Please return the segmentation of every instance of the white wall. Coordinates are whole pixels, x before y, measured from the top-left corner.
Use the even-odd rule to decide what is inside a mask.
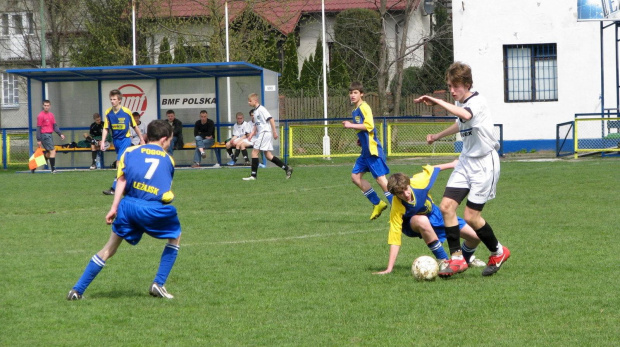
[[[577,22],[577,0],[548,0],[526,1],[502,0],[452,0],[455,60],[469,64],[473,69],[474,88],[487,97],[495,123],[504,123],[504,140],[524,140],[555,139],[556,124],[574,119],[574,113],[600,112],[600,39],[598,22]],[[503,44],[532,44],[557,42],[558,102],[504,103]],[[615,107],[615,56],[613,34],[611,27],[605,39],[606,81],[606,107]]]

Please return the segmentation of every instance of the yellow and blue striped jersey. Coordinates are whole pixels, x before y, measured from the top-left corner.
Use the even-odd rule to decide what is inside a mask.
[[[433,206],[433,200],[429,193],[435,181],[440,169],[429,165],[423,166],[423,171],[412,176],[410,180],[410,187],[413,200],[409,202],[402,200],[396,196],[393,197],[392,205],[390,215],[390,228],[388,238],[388,244],[393,245],[401,245],[401,241],[403,222],[408,222],[412,216],[420,214],[428,215],[432,212]]]
[[[383,152],[382,147],[378,139],[374,123],[374,120],[371,108],[364,100],[352,113],[353,123],[358,124],[364,124],[366,130],[360,130],[357,134],[362,149],[361,156],[365,157],[374,156],[379,156]]]
[[[117,172],[117,177],[124,176],[126,180],[125,195],[139,199],[150,201],[159,201],[166,204],[172,202],[174,195],[171,190],[171,187],[174,174],[174,160],[162,147],[156,144],[146,144],[146,145],[130,147],[126,150],[119,161]]]
[[[104,112],[103,121],[104,119],[104,128],[111,129],[112,136],[114,140],[119,140],[124,138],[131,137],[130,127],[131,128],[137,127],[137,124],[133,118],[132,111],[125,107],[121,107],[121,109],[116,113],[114,113],[113,108],[111,107]]]

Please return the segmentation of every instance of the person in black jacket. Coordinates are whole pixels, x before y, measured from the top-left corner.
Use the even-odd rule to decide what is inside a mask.
[[[212,120],[208,119],[208,114],[206,110],[200,110],[200,118],[195,124],[194,129],[194,133],[196,144],[196,150],[194,156],[194,162],[192,167],[200,167],[201,158],[205,158],[206,156],[205,148],[209,148],[213,146],[215,142],[214,135],[215,128],[215,124]]]
[[[174,149],[182,149],[184,144],[183,137],[183,126],[181,121],[175,118],[175,113],[173,110],[169,110],[165,113],[168,119],[168,123],[173,127],[173,138],[170,145],[168,149],[168,152],[172,157]]]

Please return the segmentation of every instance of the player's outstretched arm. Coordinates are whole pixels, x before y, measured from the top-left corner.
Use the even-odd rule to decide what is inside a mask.
[[[382,275],[386,274],[391,273],[400,249],[400,245],[390,245],[389,258],[388,263],[388,267],[384,270],[379,272],[375,272],[372,274]]]
[[[458,124],[454,123],[439,133],[435,134],[428,134],[427,137],[427,143],[430,144],[434,143],[437,140],[449,135],[453,135],[459,132]]]
[[[441,170],[453,169],[457,164],[459,160],[457,159],[453,161],[452,162],[435,165],[433,166],[438,168]]]

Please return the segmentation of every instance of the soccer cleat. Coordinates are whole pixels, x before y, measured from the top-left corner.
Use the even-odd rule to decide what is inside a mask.
[[[226,164],[229,166],[234,166],[235,165],[235,161],[233,160],[230,161]]]
[[[286,171],[286,179],[290,179],[291,176],[293,172],[293,168],[289,166]]]
[[[266,168],[266,165],[262,163],[259,163],[259,168]]]
[[[381,200],[379,204],[375,205],[374,206],[373,211],[370,217],[370,220],[373,220],[378,218],[382,213],[386,208],[387,210],[388,205],[387,203]]]
[[[200,164],[196,162],[195,162],[190,166],[193,168],[199,168],[200,166]]]
[[[468,268],[468,266],[465,260],[466,259],[460,258],[462,259],[451,259],[448,261],[448,265],[442,270],[439,271],[438,275],[442,278],[446,278],[450,277],[455,274],[465,272]]]
[[[110,190],[104,190],[102,193],[105,195],[114,195],[115,193],[116,192],[112,189],[108,189]]]
[[[485,267],[486,265],[486,263],[480,259],[479,259],[472,255],[468,264],[468,267]]]
[[[164,286],[160,286],[159,284],[155,283],[153,283],[150,288],[149,292],[151,296],[163,298],[170,299],[174,298],[174,296],[168,293]]]
[[[207,155],[205,151],[201,152],[201,158],[204,158],[202,159],[206,158]]]
[[[90,166],[90,170],[92,170],[96,169],[96,165],[94,164]]]
[[[50,172],[53,174],[55,174],[59,172],[55,169]]]
[[[449,260],[447,259],[441,259],[438,263],[440,272],[442,270],[443,270],[448,267],[449,263]]]
[[[256,180],[257,178],[253,176],[248,176],[250,177],[244,177],[243,180],[248,181]]]
[[[500,255],[491,255],[488,262],[486,268],[482,272],[482,276],[490,276],[496,273],[500,268],[505,261],[509,258],[511,254],[508,248],[502,245],[503,253]]]
[[[76,300],[80,300],[83,298],[81,294],[80,294],[76,291],[73,289],[71,289],[68,294],[67,296],[67,300],[71,301]]]

